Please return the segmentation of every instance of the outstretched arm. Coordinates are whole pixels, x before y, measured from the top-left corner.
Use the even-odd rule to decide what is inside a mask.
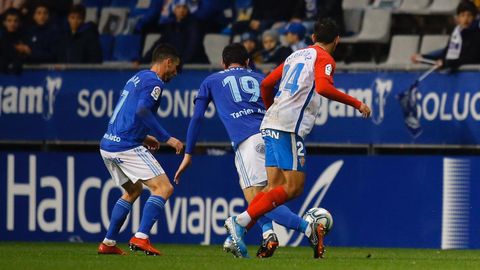
[[[194,113],[190,121],[187,133],[186,148],[185,154],[192,154],[193,150],[195,147],[197,139],[199,134],[200,128],[204,118],[204,115],[208,106],[209,102],[206,98],[197,98],[195,104]]]
[[[179,183],[180,177],[184,172],[190,165],[192,161],[192,154],[195,147],[196,143],[199,133],[201,125],[203,121],[206,110],[210,101],[208,98],[202,97],[196,98],[194,113],[190,121],[187,133],[186,149],[185,153],[184,158],[177,171],[174,178],[175,183]]]
[[[329,99],[343,103],[351,106],[355,108],[360,111],[365,118],[370,116],[371,111],[368,106],[357,99],[349,95],[342,92],[335,88],[331,81],[324,77],[316,78],[316,84],[315,88],[318,93],[323,96]]]

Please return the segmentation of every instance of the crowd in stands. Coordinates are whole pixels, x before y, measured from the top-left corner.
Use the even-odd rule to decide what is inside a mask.
[[[354,34],[346,27],[345,23],[349,17],[345,15],[341,0],[0,0],[0,10],[2,25],[0,32],[0,72],[19,73],[23,64],[52,63],[99,63],[107,61],[125,61],[145,63],[149,62],[154,45],[160,43],[170,43],[178,49],[182,57],[183,63],[208,63],[203,41],[206,34],[213,33],[228,35],[231,42],[242,42],[251,56],[252,67],[259,64],[280,64],[293,51],[303,48],[311,44],[310,36],[315,19],[330,17],[336,21],[344,37]],[[453,56],[463,59],[454,64],[471,63],[480,63],[479,28],[476,5],[480,9],[480,0],[461,0],[462,12],[458,12],[456,17],[457,25],[453,31],[447,49],[424,56],[451,62]],[[401,6],[402,0],[369,0],[371,6],[395,8]],[[159,34],[151,47],[143,50],[146,37],[153,33]],[[116,54],[111,52],[114,47],[122,48],[133,52]],[[464,16],[464,12],[468,13],[468,18],[460,22]],[[118,36],[127,36],[130,38],[117,39]],[[419,55],[414,55],[411,60],[417,59]],[[122,40],[126,45],[121,46]]]

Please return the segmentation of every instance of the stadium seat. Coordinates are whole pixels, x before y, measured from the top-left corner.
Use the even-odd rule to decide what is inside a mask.
[[[144,44],[142,52],[142,56],[145,56],[148,51],[150,50],[157,40],[159,40],[161,36],[161,34],[154,33],[152,34],[147,34],[147,36],[145,38]]]
[[[342,38],[342,43],[387,43],[389,40],[391,20],[391,11],[387,9],[372,9],[370,8],[365,10],[362,22],[362,27],[359,33],[355,36]]]
[[[423,14],[427,12],[428,12],[427,6],[428,7],[431,1],[432,0],[403,0],[402,4],[400,6],[397,11],[397,13],[419,14]]]
[[[86,10],[86,16],[85,21],[88,22],[92,22],[97,24],[98,22],[98,8],[96,7],[87,7]]]
[[[366,8],[369,4],[370,0],[345,0],[342,2],[342,6],[344,10],[347,9],[361,9]]]
[[[141,35],[119,35],[115,37],[115,43],[113,53],[113,61],[130,61],[139,60],[140,55],[141,43]]]
[[[420,54],[426,54],[431,52],[437,50],[441,49],[447,46],[447,43],[449,39],[449,35],[424,35],[422,39],[420,50]]]
[[[373,7],[378,8],[385,8],[394,9],[399,7],[402,1],[400,0],[375,0],[372,5]]]
[[[430,14],[436,15],[437,14],[454,14],[457,7],[461,0],[433,0],[433,1],[428,10]]]
[[[129,9],[127,8],[107,7],[102,9],[99,22],[99,32],[102,34],[107,34],[118,35],[122,33],[124,29],[126,22]]]
[[[344,20],[346,36],[351,36],[360,32],[363,15],[364,11],[361,9],[344,9]]]
[[[134,7],[137,2],[137,0],[111,0],[111,2],[110,6],[115,7],[123,7],[130,8]]]
[[[112,60],[112,56],[114,41],[114,37],[111,35],[100,35],[100,42],[102,50],[103,59],[104,63],[106,61],[110,61]]]
[[[416,35],[395,35],[392,39],[390,46],[389,54],[386,62],[384,63],[390,65],[407,64],[411,63],[410,57],[418,51],[420,36]]]
[[[210,63],[211,64],[216,65],[220,65],[222,60],[221,53],[223,49],[229,42],[229,36],[218,34],[208,34],[204,37],[203,43],[207,57]]]
[[[110,5],[110,1],[112,0],[82,0],[80,1],[84,6],[89,7],[95,7],[100,8],[105,7]]]

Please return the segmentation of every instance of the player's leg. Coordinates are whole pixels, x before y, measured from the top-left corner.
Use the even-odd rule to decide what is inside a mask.
[[[145,251],[147,255],[161,255],[161,253],[151,245],[149,238],[150,232],[155,222],[163,215],[166,202],[173,192],[173,188],[167,176],[164,174],[142,182],[151,190],[151,195],[145,203],[140,223],[140,227],[130,241],[130,247],[134,250],[141,250]]]
[[[124,194],[117,201],[112,211],[109,227],[106,235],[103,241],[98,248],[98,254],[112,254],[125,255],[126,253],[116,246],[116,242],[119,232],[131,209],[131,205],[140,195],[143,190],[143,187],[141,183],[132,183],[129,179],[121,170],[117,163],[119,162],[118,153],[112,153],[101,151],[105,164],[113,179],[117,185],[121,185],[124,190]]]
[[[136,234],[130,239],[129,244],[130,248],[135,251],[138,250],[144,251],[147,255],[160,255],[160,252],[151,245],[149,238],[150,231],[154,223],[163,212],[165,202],[173,192],[173,188],[162,167],[151,153],[145,147],[141,146],[125,152],[123,156],[122,161],[119,165],[124,173],[131,179],[137,180],[147,186],[151,190],[151,195],[147,200],[144,206],[140,226]]]
[[[301,233],[306,233],[306,235],[310,235],[309,229],[308,222],[291,211],[288,207],[284,205],[280,205],[264,215],[273,220],[278,224]],[[287,181],[282,170],[278,168],[274,167],[267,167],[266,170],[269,181],[268,185],[263,192],[267,192],[279,186],[286,184]]]
[[[246,211],[237,216],[236,222],[242,226],[247,226],[252,220],[256,220],[261,216],[289,200],[301,195],[304,186],[305,178],[305,149],[303,141],[299,136],[293,133],[287,133],[273,130],[267,134],[276,134],[276,136],[269,136],[265,137],[267,153],[266,158],[266,166],[271,174],[271,178],[270,182],[276,184],[278,180],[274,180],[282,178],[278,175],[282,173],[285,180],[283,184],[275,186],[271,184],[261,198],[255,204],[250,204]]]
[[[242,189],[245,198],[249,204],[256,202],[252,199],[267,185],[267,177],[264,166],[265,162],[265,145],[262,137],[260,133],[251,136],[241,143],[237,148],[235,152],[235,164],[239,177],[239,183]],[[257,223],[261,227],[263,239],[261,246],[269,246],[268,253],[266,254],[268,257],[272,256],[278,244],[277,238],[273,231],[273,225],[271,220],[265,217],[261,217]],[[231,252],[237,257],[248,257],[246,250],[239,251],[233,248],[232,237],[227,237],[224,244],[224,251]]]
[[[259,199],[254,203],[249,205],[248,210],[236,217],[230,218],[225,226],[230,227],[229,231],[242,231],[237,227],[244,227],[259,217],[268,213],[268,217],[274,220],[281,225],[303,232],[308,237],[314,249],[314,258],[322,257],[324,252],[323,245],[324,227],[320,224],[310,224],[291,212],[287,207],[281,206],[286,201],[301,195],[304,186],[305,178],[305,147],[301,138],[294,134],[288,134],[289,138],[280,132],[280,136],[265,137],[267,153],[267,160],[266,164],[269,177],[269,185],[265,190],[265,192],[259,193],[255,199]],[[242,239],[238,239],[237,242],[242,243]],[[272,209],[274,213],[269,213]]]

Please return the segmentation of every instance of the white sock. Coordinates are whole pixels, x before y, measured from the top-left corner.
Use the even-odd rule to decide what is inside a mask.
[[[310,222],[306,229],[304,234],[308,237],[310,237],[312,232],[312,230],[310,224]]]
[[[247,226],[252,220],[247,211],[242,212],[244,213],[239,214],[236,218],[236,222],[243,227],[247,227]]]
[[[271,234],[275,232],[271,229],[268,230],[264,232],[263,232],[262,236],[263,234],[263,239],[265,239]]]
[[[116,241],[115,240],[107,239],[109,238],[104,238],[103,243],[108,246],[114,246],[116,245]]]
[[[135,235],[135,237],[143,239],[148,239],[149,237],[148,235],[141,232],[136,232]]]

